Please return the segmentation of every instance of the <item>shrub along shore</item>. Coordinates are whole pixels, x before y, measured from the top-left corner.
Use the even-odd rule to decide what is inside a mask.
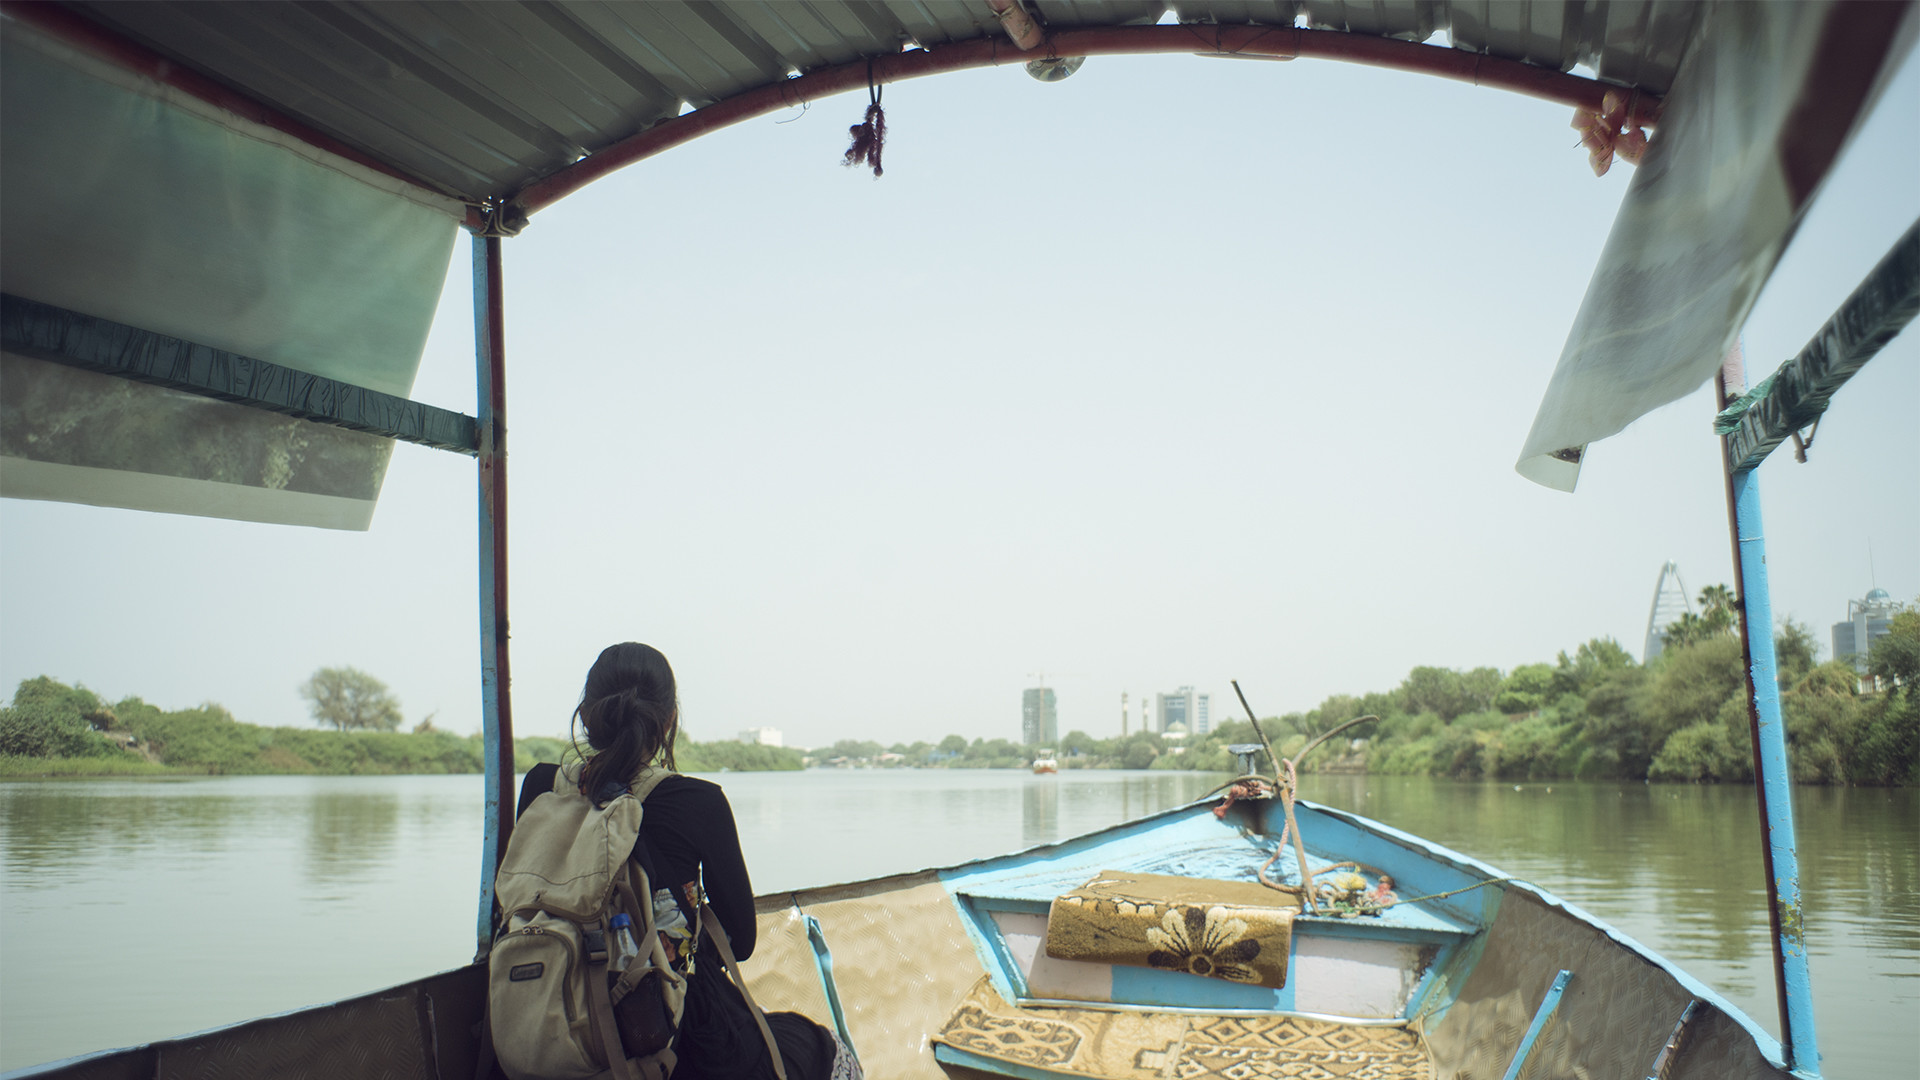
[[[464,736],[423,725],[413,731],[333,731],[242,724],[217,703],[168,713],[134,696],[108,706],[89,690],[42,677],[21,682],[11,705],[0,709],[0,776],[88,776],[300,774],[351,775],[483,773],[484,747],[479,734]],[[675,748],[683,772],[799,770],[804,762],[798,751],[728,742],[698,743],[682,737]],[[515,768],[520,772],[541,761],[558,761],[572,749],[567,739],[532,736],[515,740]]]
[[[1295,755],[1307,741],[1357,716],[1380,717],[1329,742],[1302,763],[1302,770],[1441,776],[1463,779],[1586,779],[1751,782],[1752,762],[1740,644],[1727,623],[1681,626],[1657,661],[1641,666],[1612,639],[1594,639],[1548,663],[1464,671],[1419,666],[1390,691],[1330,697],[1314,710],[1261,720],[1281,755]],[[0,776],[123,776],[185,774],[398,774],[483,772],[481,738],[441,731],[424,722],[413,731],[334,731],[258,726],[239,722],[218,704],[168,713],[135,697],[109,705],[86,689],[43,677],[24,681],[0,715]],[[1814,784],[1901,785],[1920,783],[1920,611],[1910,607],[1893,617],[1891,633],[1875,642],[1863,680],[1849,658],[1816,664],[1812,632],[1789,620],[1776,635],[1779,683],[1795,781]],[[1251,724],[1241,719],[1194,737],[1144,731],[1106,740],[1071,732],[1057,746],[1060,767],[1232,771],[1227,745],[1259,741]],[[885,767],[1026,768],[1037,748],[952,734],[940,742],[893,745],[847,740],[811,753],[817,763]],[[724,741],[701,743],[682,737],[675,747],[679,766],[687,772],[794,770],[808,763],[801,751]],[[515,744],[516,770],[572,752],[567,739],[522,736]]]
[[[1261,726],[1281,756],[1293,757],[1311,740],[1356,717],[1379,716],[1322,745],[1301,763],[1301,770],[1508,780],[1583,779],[1670,782],[1752,782],[1752,757],[1741,645],[1730,620],[1692,618],[1671,628],[1668,647],[1651,665],[1640,665],[1612,639],[1594,639],[1548,663],[1524,665],[1509,672],[1418,667],[1390,691],[1329,697],[1312,711],[1262,719]],[[1920,784],[1920,611],[1911,608],[1893,617],[1891,632],[1874,644],[1864,680],[1848,658],[1817,664],[1813,634],[1790,620],[1776,634],[1777,668],[1793,778],[1800,783],[1879,786]],[[1227,746],[1260,741],[1250,722],[1224,721],[1204,735],[1179,737],[1140,732],[1107,740],[1072,731],[1056,747],[1061,768],[1137,768],[1232,771],[1236,764]],[[815,753],[820,759],[953,767],[1011,767],[1029,763],[1033,750],[1007,741],[949,737],[941,743],[882,748],[872,743],[843,742]]]

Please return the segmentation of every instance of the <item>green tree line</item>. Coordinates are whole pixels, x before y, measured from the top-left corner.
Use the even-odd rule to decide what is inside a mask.
[[[1581,778],[1751,782],[1753,763],[1742,648],[1731,618],[1719,621],[1709,598],[1707,613],[1669,637],[1668,646],[1652,664],[1640,665],[1612,639],[1594,639],[1546,664],[1526,665],[1507,673],[1416,668],[1396,690],[1359,697],[1334,696],[1310,712],[1279,718],[1295,738],[1318,733],[1352,717],[1375,713],[1382,719],[1353,733],[1361,740],[1302,766],[1309,769],[1357,764],[1371,772],[1501,779]],[[1920,781],[1920,613],[1910,609],[1894,616],[1889,634],[1876,642],[1866,665],[1873,682],[1864,693],[1851,657],[1816,664],[1815,640],[1807,627],[1788,620],[1775,633],[1778,683],[1794,781],[1819,784],[1905,785]]]
[[[1642,665],[1610,638],[1595,638],[1546,662],[1501,670],[1416,667],[1392,690],[1330,697],[1312,710],[1262,720],[1279,754],[1292,757],[1311,739],[1357,716],[1380,717],[1322,746],[1301,768],[1483,779],[1600,779],[1749,782],[1752,760],[1742,659],[1731,592],[1719,585],[1702,591],[1702,612],[1669,626],[1667,647],[1653,663]],[[434,729],[429,718],[403,734],[378,682],[358,687],[367,709],[322,711],[325,694],[307,694],[325,731],[244,725],[216,703],[168,713],[133,696],[110,706],[86,689],[43,677],[24,681],[0,714],[0,775],[97,774],[181,771],[203,773],[472,773],[485,768],[482,741]],[[1920,783],[1920,607],[1901,610],[1866,658],[1866,689],[1850,657],[1817,664],[1814,635],[1789,619],[1776,634],[1777,670],[1794,780],[1816,784],[1901,785]],[[1227,720],[1206,734],[1180,739],[1149,731],[1102,739],[1071,731],[1056,748],[1060,767],[1230,771],[1236,766],[1227,746],[1259,741],[1251,723]],[[949,736],[937,743],[843,740],[811,754],[817,763],[959,768],[1027,768],[1036,748],[1001,739]],[[726,741],[700,743],[682,736],[676,744],[678,765],[689,773],[803,768],[801,751]],[[515,770],[578,754],[567,739],[533,736],[516,739]]]
[[[1302,763],[1302,771],[1344,771],[1443,776],[1464,779],[1596,779],[1751,782],[1752,752],[1736,600],[1726,585],[1703,589],[1700,615],[1689,614],[1668,628],[1666,648],[1652,664],[1642,665],[1611,638],[1595,638],[1547,662],[1508,670],[1416,667],[1391,691],[1329,697],[1313,710],[1262,719],[1262,726],[1282,757],[1296,754],[1309,740],[1359,716],[1380,717],[1324,745]],[[1898,785],[1920,784],[1920,609],[1910,607],[1892,617],[1889,633],[1874,643],[1866,664],[1871,681],[1865,691],[1850,656],[1817,664],[1815,637],[1806,626],[1787,620],[1776,632],[1778,686],[1794,781],[1813,784]],[[1232,771],[1237,763],[1226,747],[1260,741],[1250,722],[1228,720],[1205,734],[1176,740],[1150,731],[1103,739],[1072,731],[1056,747],[1061,768],[1138,768]],[[824,762],[970,768],[1026,767],[1037,749],[1002,739],[966,739],[955,734],[940,742],[892,745],[846,740],[814,755]]]
[[[389,723],[384,711],[370,728],[317,730],[243,724],[217,703],[168,712],[133,696],[109,705],[88,689],[43,676],[22,681],[9,704],[0,708],[0,775],[133,775],[151,773],[244,774],[432,774],[484,772],[485,748],[479,734],[464,736],[436,729],[426,720],[409,732],[379,729]],[[676,757],[682,771],[800,769],[804,761],[798,751],[728,742],[700,743],[681,737],[676,744]],[[539,761],[562,761],[576,755],[568,739],[525,735],[515,739],[515,769],[522,772]]]

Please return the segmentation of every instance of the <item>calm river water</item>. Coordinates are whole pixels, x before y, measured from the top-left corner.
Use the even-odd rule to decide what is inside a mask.
[[[0,783],[0,1069],[149,1040],[376,989],[468,961],[473,947],[481,779],[461,777],[273,777]],[[1306,776],[1302,794],[1415,832],[1541,885],[1604,919],[1701,977],[1768,1028],[1777,1031],[1751,789],[1594,784],[1477,785],[1413,778]],[[1208,791],[1219,777],[1161,772],[1072,772],[1037,778],[1018,771],[898,770],[724,775],[757,889],[765,892],[945,864],[1045,843],[1186,802]],[[1797,801],[1810,952],[1827,1077],[1912,1077],[1920,1060],[1920,790],[1801,789]]]

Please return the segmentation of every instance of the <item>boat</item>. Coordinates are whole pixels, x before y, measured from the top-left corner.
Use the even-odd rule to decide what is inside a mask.
[[[1053,751],[1049,749],[1043,749],[1038,752],[1031,766],[1033,774],[1040,775],[1053,774],[1059,771],[1058,762]]]
[[[1363,1076],[1415,1080],[1451,1075],[1500,1076],[1517,1064],[1541,1076],[1788,1077],[1776,1041],[1712,990],[1572,905],[1469,857],[1350,813],[1298,800],[1290,810],[1321,893],[1316,911],[1258,881],[1299,879],[1282,799],[1214,797],[1085,836],[978,862],[758,897],[760,941],[747,969],[755,997],[768,1010],[793,1009],[838,1027],[872,1078],[1090,1078]],[[71,1080],[113,1077],[214,1075],[223,1063],[246,1061],[251,1076],[472,1076],[474,1025],[485,990],[484,966],[473,965],[351,1000],[17,1074]],[[1158,929],[1173,955],[1152,964],[1148,948],[1129,958],[1056,959],[1049,931],[1072,894],[1112,882],[1118,908],[1132,886],[1147,915],[1110,920],[1139,939]],[[1197,960],[1244,955],[1247,940],[1282,958],[1280,980],[1236,981],[1193,974]],[[1361,890],[1336,880],[1341,862],[1363,864]],[[1368,897],[1382,897],[1382,878],[1399,903],[1367,915]]]
[[[1781,1039],[1673,965],[1545,890],[1386,824],[1293,798],[1291,768],[1270,754],[1217,797],[1075,839],[979,862],[760,897],[761,940],[748,972],[761,1003],[832,1020],[877,1080],[954,1077],[1625,1076],[1702,1080],[1819,1075],[1772,645],[1754,465],[1818,417],[1829,399],[1920,308],[1920,230],[1910,229],[1806,350],[1748,394],[1737,347],[1742,321],[1845,141],[1914,42],[1915,4],[1476,4],[1399,0],[1365,4],[992,0],[973,3],[647,4],[225,5],[83,2],[3,6],[6,294],[0,301],[10,422],[78,402],[89,420],[7,442],[0,494],[319,527],[366,528],[393,439],[476,458],[487,820],[478,881],[489,883],[513,825],[508,646],[503,252],[540,211],[598,178],[733,122],[854,89],[959,70],[1015,62],[1044,82],[1070,77],[1085,57],[1155,54],[1353,62],[1527,94],[1574,108],[1593,167],[1641,163],[1516,468],[1541,484],[1570,490],[1591,444],[1711,378],[1720,381],[1726,490],[1747,651]],[[486,900],[476,909],[476,963],[348,1000],[11,1073],[38,1078],[223,1075],[428,1078],[473,1074],[491,924]],[[457,230],[471,233],[479,408],[472,417],[406,399]],[[219,441],[233,474],[160,452],[182,431]]]

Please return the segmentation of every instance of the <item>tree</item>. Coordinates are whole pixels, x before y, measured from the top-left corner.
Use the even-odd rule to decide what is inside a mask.
[[[1729,586],[1718,584],[1702,588],[1699,599],[1702,610],[1698,616],[1688,612],[1665,629],[1666,644],[1671,648],[1684,648],[1720,636],[1736,633],[1738,621],[1738,601]]]
[[[1796,686],[1816,668],[1818,642],[1810,627],[1789,617],[1782,620],[1775,634],[1776,667],[1779,684],[1783,690]]]
[[[1679,649],[1692,646],[1712,635],[1706,622],[1699,616],[1687,611],[1680,618],[1666,627],[1664,633],[1664,641],[1668,649]]]
[[[1888,633],[1872,643],[1868,661],[1868,673],[1887,684],[1889,689],[1898,688],[1899,692],[1912,696],[1917,682],[1920,678],[1920,611],[1910,607],[1893,615],[1889,621]]]
[[[1128,742],[1123,757],[1123,767],[1130,769],[1145,769],[1150,767],[1158,755],[1150,740],[1144,739],[1133,739]]]
[[[1717,635],[1664,656],[1655,676],[1643,687],[1639,710],[1647,722],[1648,746],[1656,759],[1667,738],[1685,727],[1713,720],[1727,702],[1734,699],[1744,709],[1746,692],[1741,642],[1731,635]]]
[[[1434,667],[1415,667],[1403,682],[1400,691],[1408,714],[1432,713],[1448,723],[1459,716],[1488,709],[1502,682],[1499,671],[1491,668],[1479,668],[1465,673]],[[1354,715],[1358,715],[1358,702],[1354,702]]]
[[[107,755],[114,749],[98,732],[113,726],[114,714],[84,687],[69,687],[47,676],[21,681],[10,706],[0,707],[0,754],[34,757],[86,757]]]
[[[1506,715],[1530,714],[1538,711],[1546,705],[1549,692],[1553,689],[1555,669],[1546,663],[1517,666],[1507,677],[1493,699],[1493,708]]]
[[[875,741],[865,740],[842,739],[835,742],[831,747],[819,752],[820,756],[827,760],[843,757],[857,761],[874,759],[886,752],[885,748]]]
[[[1737,613],[1738,602],[1729,586],[1722,583],[1702,588],[1699,599],[1702,609],[1701,619],[1711,628],[1712,633],[1732,632],[1737,622]]]
[[[386,685],[369,674],[350,667],[318,669],[299,689],[300,696],[310,702],[310,709],[316,722],[342,731],[365,729],[391,731],[398,729],[402,718],[399,704]]]

